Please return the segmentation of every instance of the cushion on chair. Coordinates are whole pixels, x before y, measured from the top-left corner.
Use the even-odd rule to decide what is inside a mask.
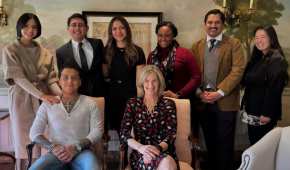
[[[189,100],[185,99],[174,99],[170,98],[175,102],[176,106],[177,112],[177,135],[176,139],[175,144],[177,155],[179,160],[185,162],[189,164],[191,164],[192,158],[191,147],[191,143],[189,139],[189,137],[191,134],[191,129],[190,110],[190,104]]]
[[[276,170],[290,170],[290,162],[289,164],[290,158],[290,126],[283,128],[282,131],[279,146],[276,155]]]

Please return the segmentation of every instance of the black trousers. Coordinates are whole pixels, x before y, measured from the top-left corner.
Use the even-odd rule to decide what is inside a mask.
[[[210,170],[234,170],[234,139],[235,133],[236,119],[237,111],[221,111],[217,104],[206,104],[204,112],[200,115],[201,121],[201,126],[203,130],[206,145],[208,153],[209,162]]]
[[[248,133],[250,144],[252,145],[256,143],[258,141],[265,135],[274,128],[277,124],[277,120],[272,120],[272,121],[265,125],[260,126],[256,126],[248,125]]]

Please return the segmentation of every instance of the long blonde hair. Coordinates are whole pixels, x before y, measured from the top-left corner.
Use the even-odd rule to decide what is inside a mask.
[[[137,85],[138,89],[140,89],[140,93],[138,95],[139,97],[143,97],[145,92],[144,89],[144,83],[146,78],[151,74],[155,74],[159,83],[158,94],[160,96],[162,95],[166,87],[165,80],[162,73],[158,67],[154,65],[145,65],[147,66],[143,67],[139,77]]]

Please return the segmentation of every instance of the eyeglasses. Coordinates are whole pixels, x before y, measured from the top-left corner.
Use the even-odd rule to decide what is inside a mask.
[[[81,23],[73,23],[69,25],[69,27],[76,28],[77,27],[81,28],[86,27],[86,25]]]

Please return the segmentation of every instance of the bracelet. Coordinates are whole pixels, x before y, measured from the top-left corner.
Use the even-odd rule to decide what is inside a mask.
[[[158,143],[157,145],[153,145],[161,152],[163,151],[163,149]]]
[[[176,95],[178,99],[179,99],[181,95],[180,92],[177,92]]]

